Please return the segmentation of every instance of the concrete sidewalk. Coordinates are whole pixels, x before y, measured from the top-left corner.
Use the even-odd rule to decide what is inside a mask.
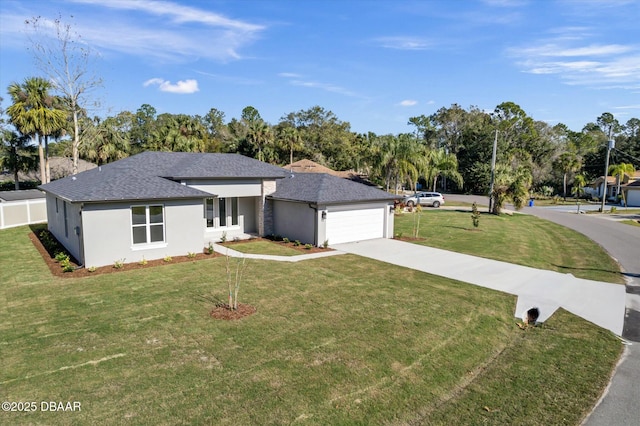
[[[345,252],[334,250],[328,250],[325,252],[321,252],[309,254],[305,254],[294,256],[289,256],[267,255],[243,253],[219,244],[213,244],[214,251],[221,254],[236,257],[251,259],[257,259],[278,261],[291,262],[297,262],[305,260],[346,254]]]
[[[540,321],[545,321],[559,307],[613,332],[618,336],[622,335],[625,312],[625,286],[576,278],[572,275],[532,268],[433,248],[390,239],[378,239],[359,242],[340,244],[331,247],[334,249],[433,274],[512,294],[518,296],[515,312],[515,317],[522,317],[526,310],[535,306],[540,309]]]

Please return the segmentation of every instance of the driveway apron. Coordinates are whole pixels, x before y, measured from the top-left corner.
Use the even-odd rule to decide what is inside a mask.
[[[530,308],[535,306],[540,309],[540,321],[545,321],[560,307],[618,335],[622,335],[625,312],[625,285],[614,284],[576,278],[572,275],[532,268],[429,247],[391,239],[376,239],[358,242],[333,245],[334,249],[425,272],[516,295],[518,299],[514,312],[515,316],[520,318]]]

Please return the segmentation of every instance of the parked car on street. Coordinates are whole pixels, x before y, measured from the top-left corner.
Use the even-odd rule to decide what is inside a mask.
[[[404,204],[409,207],[413,207],[417,205],[425,206],[429,206],[437,208],[445,204],[444,196],[440,193],[434,192],[419,192],[411,196],[407,197],[403,200]]]

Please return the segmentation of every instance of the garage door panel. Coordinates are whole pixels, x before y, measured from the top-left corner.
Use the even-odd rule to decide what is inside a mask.
[[[379,238],[384,237],[384,208],[374,208],[370,209],[365,209],[334,211],[329,211],[327,217],[326,233],[329,244],[336,244],[355,241]]]

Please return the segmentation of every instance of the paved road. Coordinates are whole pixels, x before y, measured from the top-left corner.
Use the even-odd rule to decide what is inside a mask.
[[[617,223],[608,215],[580,215],[572,213],[573,209],[566,210],[537,207],[525,207],[522,213],[528,213],[573,229],[587,236],[599,244],[614,258],[618,261],[627,279],[626,294],[626,312],[622,336],[632,342],[626,350],[615,372],[607,392],[583,425],[594,426],[640,425],[640,411],[638,402],[640,401],[640,228]],[[488,198],[479,196],[448,195],[444,198],[456,201],[476,202],[483,205],[488,205]]]

